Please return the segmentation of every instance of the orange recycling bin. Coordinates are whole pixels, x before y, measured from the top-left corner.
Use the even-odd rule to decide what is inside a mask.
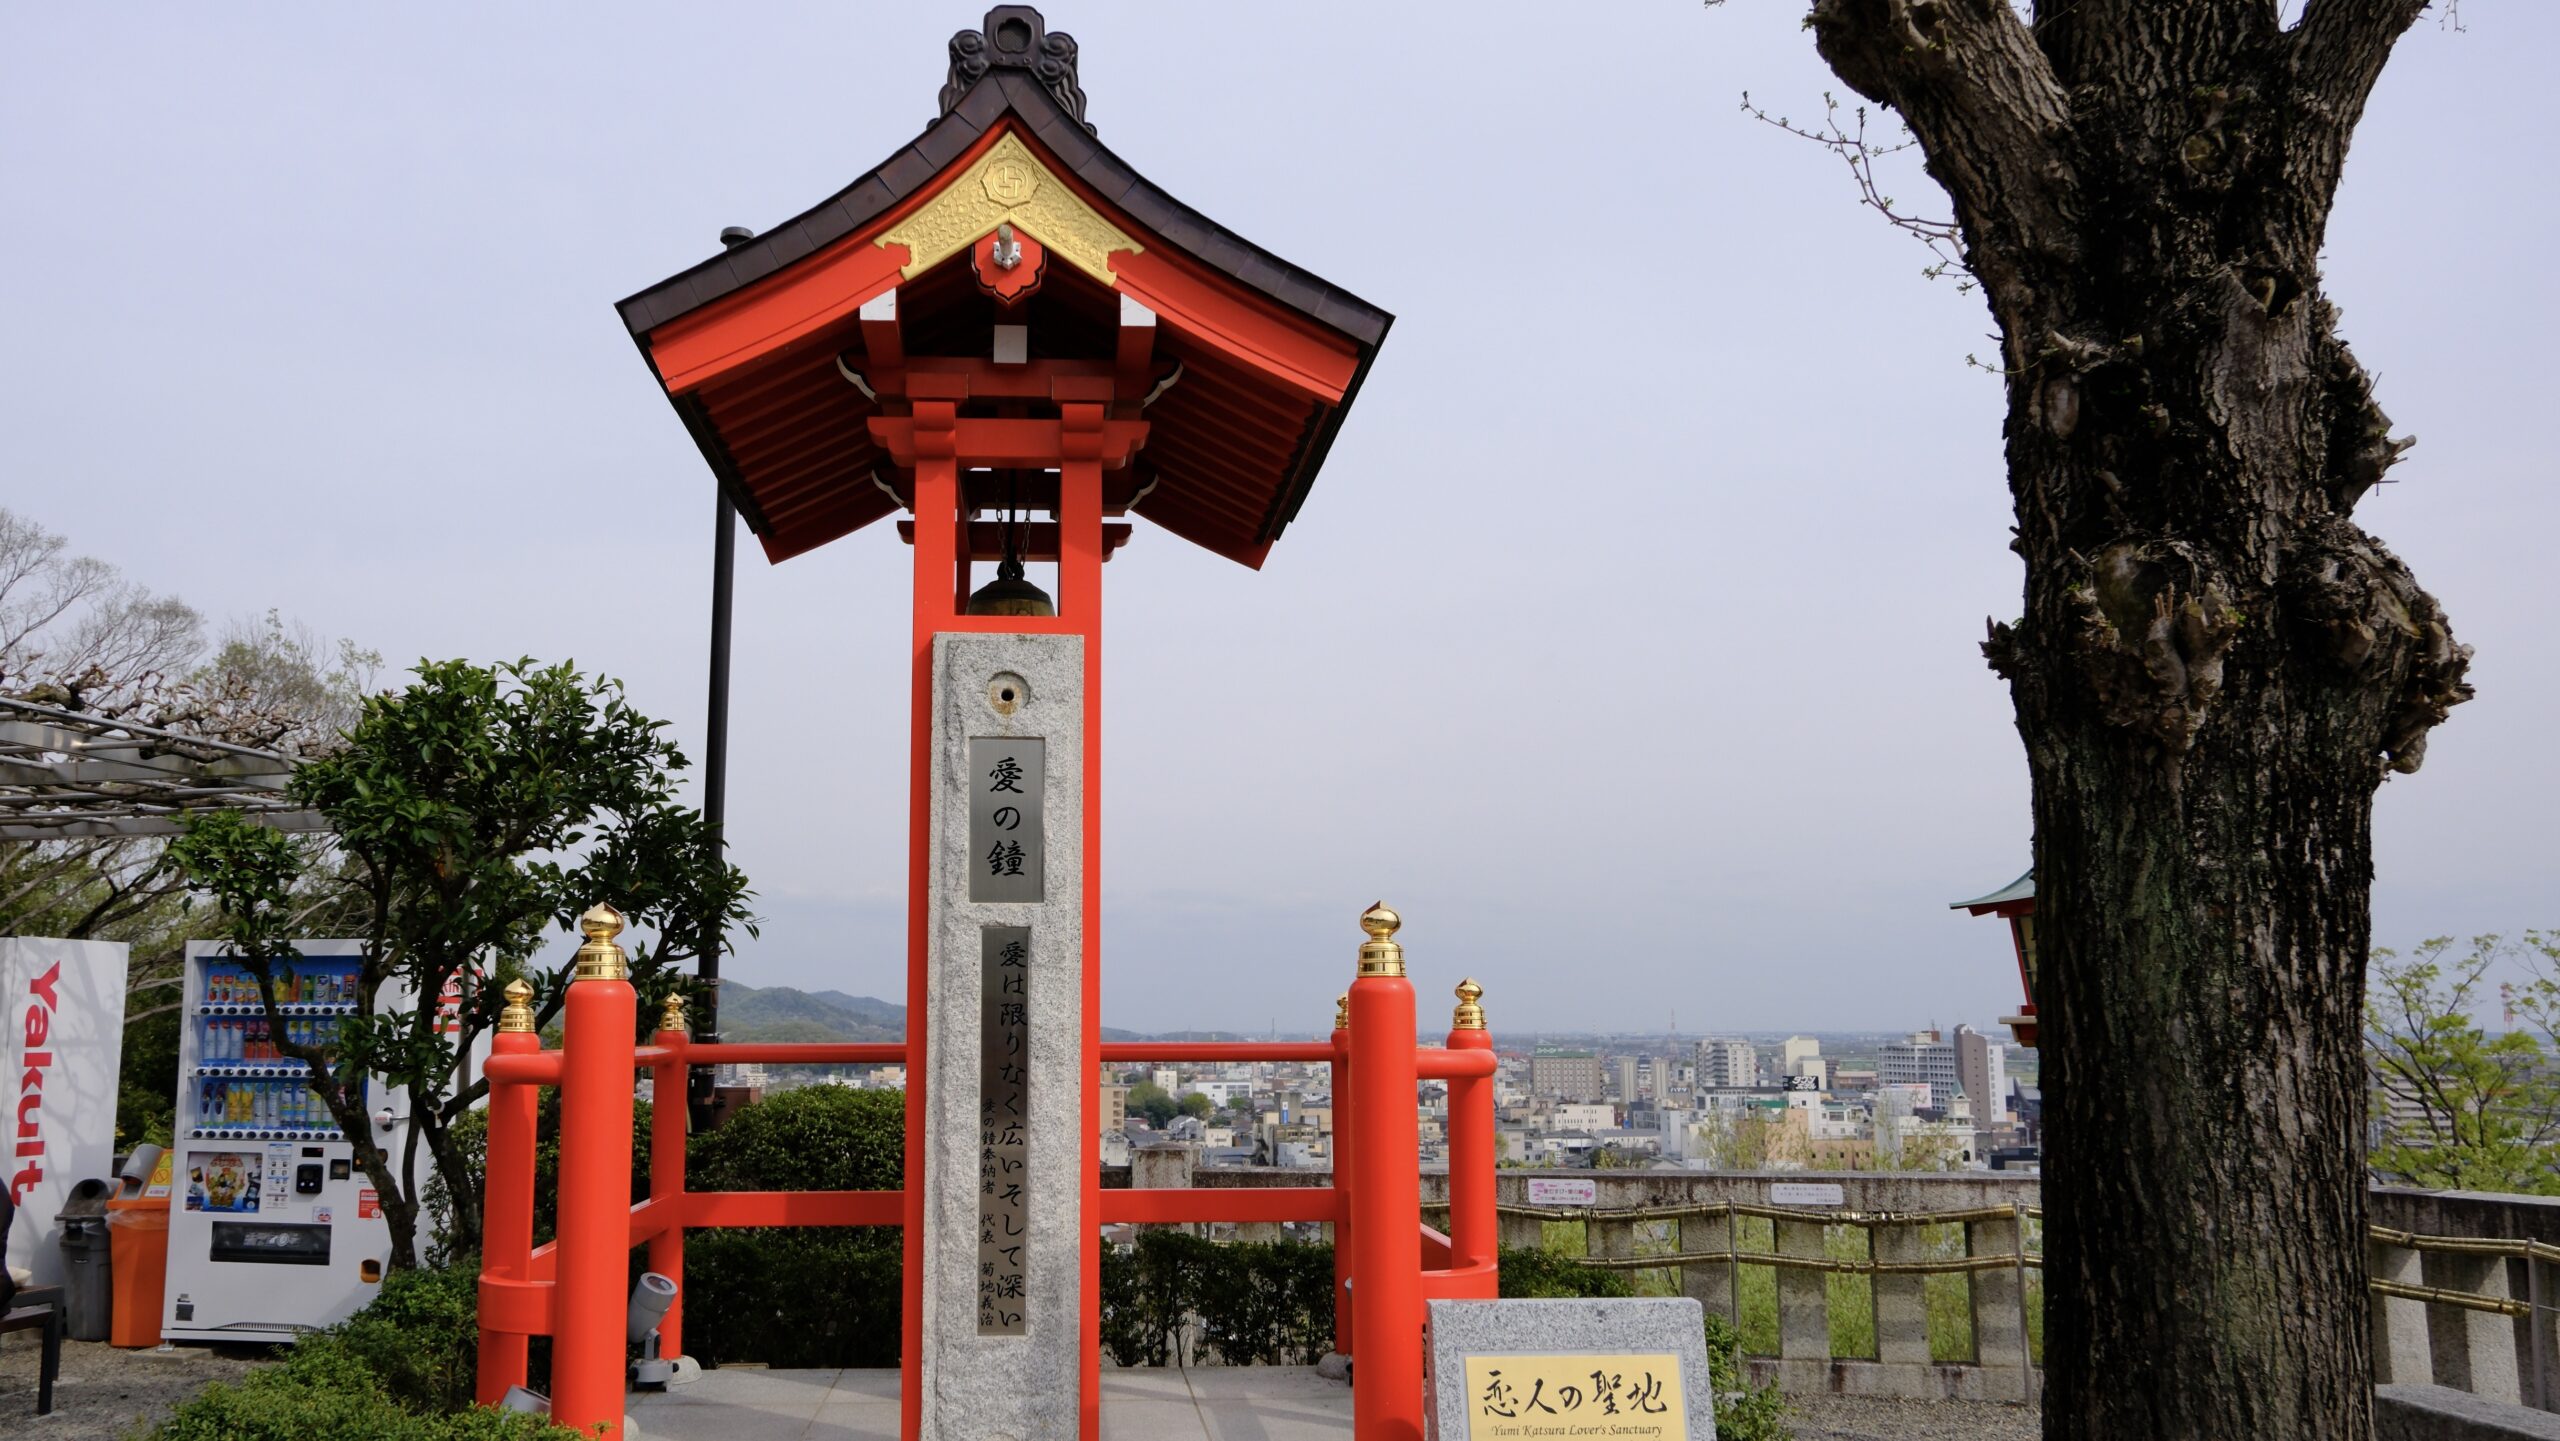
[[[109,1340],[114,1347],[148,1348],[161,1342],[165,1275],[167,1266],[170,1195],[171,1155],[164,1153],[152,1178],[137,1196],[112,1198],[107,1202],[113,1296]]]

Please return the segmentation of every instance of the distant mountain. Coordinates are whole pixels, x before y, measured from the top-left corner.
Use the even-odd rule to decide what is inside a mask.
[[[726,980],[721,984],[721,1029],[724,1040],[775,1043],[875,1042],[904,1040],[906,1007],[872,997],[851,995],[835,989],[809,992],[786,986],[757,988]],[[1151,1039],[1143,1034],[1104,1026],[1101,1039],[1118,1042]]]
[[[904,1029],[906,1009],[903,1005],[886,1002],[873,997],[853,996],[835,989],[809,993],[812,998],[837,1006],[873,1024]]]
[[[904,1008],[867,997],[855,997],[834,991],[812,993],[785,986],[756,988],[725,980],[721,987],[720,1027],[724,1040],[782,1043],[901,1041],[904,1037]]]

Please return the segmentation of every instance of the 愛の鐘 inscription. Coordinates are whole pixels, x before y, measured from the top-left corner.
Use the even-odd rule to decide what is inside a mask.
[[[967,745],[970,794],[969,825],[969,899],[974,902],[1037,903],[1043,900],[1045,742],[1038,738],[971,738]]]

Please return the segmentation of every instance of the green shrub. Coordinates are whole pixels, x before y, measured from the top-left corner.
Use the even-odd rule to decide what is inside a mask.
[[[814,1085],[775,1095],[735,1112],[719,1129],[694,1137],[688,1145],[688,1189],[697,1191],[818,1190],[895,1190],[903,1185],[904,1096],[901,1092]]]
[[[1122,1365],[1164,1365],[1176,1359],[1183,1331],[1196,1328],[1200,1348],[1222,1364],[1311,1364],[1331,1351],[1334,1333],[1333,1250],[1330,1245],[1290,1243],[1216,1243],[1177,1232],[1143,1231],[1129,1253],[1107,1248],[1103,1257],[1102,1345]]]
[[[1738,1336],[1728,1318],[1710,1312],[1705,1317],[1705,1332],[1716,1411],[1716,1434],[1720,1441],[1790,1441],[1794,1433],[1784,1420],[1786,1407],[1775,1385],[1752,1387],[1742,1373]]]
[[[684,1291],[684,1341],[686,1352],[709,1367],[750,1360],[779,1368],[895,1367],[900,1362],[902,1257],[895,1231],[882,1228],[824,1229],[692,1230],[686,1240]]]
[[[1504,1247],[1499,1254],[1499,1294],[1505,1298],[1629,1297],[1637,1293],[1626,1272],[1589,1265],[1547,1249],[1516,1249]]]
[[[387,1274],[376,1298],[347,1321],[302,1341],[293,1351],[293,1364],[322,1365],[318,1358],[344,1356],[370,1373],[394,1402],[421,1413],[457,1411],[471,1406],[476,1382],[477,1320],[477,1263],[468,1258],[451,1269],[398,1271]]]
[[[216,1383],[178,1408],[168,1421],[137,1434],[151,1441],[566,1441],[577,1434],[551,1425],[544,1418],[472,1407],[475,1277],[469,1270],[392,1272],[375,1302],[337,1326],[310,1334],[275,1363],[236,1383]]]
[[[752,1360],[778,1367],[886,1367],[898,1365],[902,1316],[900,1235],[894,1227],[695,1230],[686,1234],[685,1349],[706,1365]],[[904,1096],[899,1092],[811,1086],[770,1097],[733,1114],[720,1129],[693,1138],[688,1147],[689,1191],[896,1190],[903,1184]]]

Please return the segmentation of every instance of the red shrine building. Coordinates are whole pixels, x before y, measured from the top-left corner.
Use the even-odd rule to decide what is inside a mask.
[[[1260,567],[1306,498],[1393,317],[1242,238],[1154,185],[1098,140],[1078,78],[1076,45],[1030,6],[1005,5],[954,38],[936,120],[836,194],[757,236],[729,231],[725,251],[621,302],[620,315],[730,500],[775,563],[890,518],[912,546],[915,714],[909,1015],[928,1012],[926,943],[928,647],[935,633],[978,631],[1074,633],[1085,640],[1083,858],[1083,1176],[1098,1191],[1100,1098],[1100,774],[1103,566],[1133,538],[1134,518],[1249,567]],[[905,1215],[909,1332],[918,1328],[927,1065],[910,1050]],[[1055,602],[970,606],[990,568],[1055,563]],[[1099,1294],[1098,1244],[1087,1231],[1084,1293]]]

